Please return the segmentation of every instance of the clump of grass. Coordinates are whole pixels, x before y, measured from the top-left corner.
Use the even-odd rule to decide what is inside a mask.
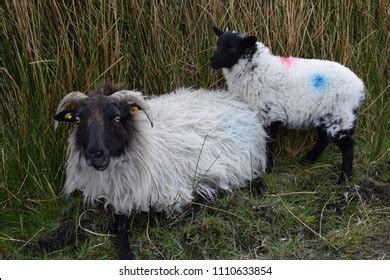
[[[208,62],[217,39],[211,29],[213,25],[254,34],[277,54],[336,60],[347,65],[363,79],[367,88],[367,98],[360,112],[356,133],[357,144],[355,182],[367,177],[373,168],[380,169],[380,179],[386,182],[389,177],[384,170],[388,169],[389,135],[389,113],[387,51],[387,6],[385,1],[362,0],[356,1],[347,0],[331,2],[322,0],[310,4],[304,1],[241,1],[228,2],[211,0],[197,1],[82,1],[78,2],[36,1],[31,2],[6,0],[0,3],[0,67],[1,105],[0,124],[1,130],[0,167],[0,257],[34,258],[32,254],[17,251],[27,241],[34,242],[40,236],[39,231],[46,232],[54,228],[67,200],[63,199],[61,193],[64,177],[66,130],[54,133],[51,118],[57,103],[65,93],[75,90],[87,90],[103,79],[115,80],[127,83],[129,87],[141,90],[148,94],[158,94],[183,86],[222,88],[224,84],[221,73],[210,69]],[[134,224],[134,234],[130,237],[141,256],[147,258],[203,258],[226,257],[308,258],[351,257],[370,234],[370,230],[378,212],[356,200],[353,212],[340,217],[323,206],[338,190],[332,184],[337,175],[333,166],[339,159],[332,149],[324,154],[320,164],[309,166],[298,165],[293,162],[309,148],[314,139],[313,134],[300,131],[284,131],[278,144],[278,159],[274,173],[266,177],[272,195],[260,202],[244,192],[237,195],[223,197],[211,208],[203,207],[197,212],[167,223],[161,220],[145,234],[146,224]],[[40,257],[51,258],[89,258],[112,257],[115,251],[107,240],[101,237],[94,237],[82,244],[77,254],[64,251]],[[306,227],[318,232],[322,212],[321,234],[328,242],[322,241]],[[279,198],[278,193],[304,193]],[[363,216],[363,225],[355,218]]]

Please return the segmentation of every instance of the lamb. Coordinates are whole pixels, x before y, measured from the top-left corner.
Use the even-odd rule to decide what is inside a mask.
[[[219,190],[229,191],[242,186],[264,173],[266,165],[266,133],[257,118],[257,113],[249,108],[245,103],[235,99],[224,91],[195,90],[182,88],[168,94],[144,100],[142,93],[126,90],[120,86],[110,83],[87,94],[79,92],[72,92],[65,96],[60,103],[54,118],[55,122],[67,122],[75,124],[68,140],[68,152],[64,193],[69,194],[76,190],[81,191],[86,201],[91,202],[102,199],[115,210],[115,222],[117,226],[120,259],[131,259],[135,257],[130,250],[127,234],[128,227],[127,218],[132,213],[142,211],[182,211],[184,206],[190,204],[197,194],[211,200]],[[256,187],[262,188],[261,179]]]
[[[346,179],[351,177],[354,154],[354,142],[352,137],[354,130],[357,110],[365,98],[365,88],[363,82],[350,70],[341,64],[331,61],[290,57],[281,57],[272,55],[267,47],[257,40],[255,36],[247,36],[238,32],[225,32],[214,26],[214,31],[218,37],[217,46],[210,62],[213,69],[222,69],[228,88],[232,95],[240,97],[253,108],[257,109],[269,135],[269,140],[267,144],[267,154],[268,160],[267,171],[271,170],[273,166],[272,152],[278,128],[282,124],[290,128],[315,127],[318,135],[317,142],[301,161],[309,163],[315,162],[324,150],[330,141],[338,145],[342,155],[341,173],[338,179],[338,184],[344,184]]]

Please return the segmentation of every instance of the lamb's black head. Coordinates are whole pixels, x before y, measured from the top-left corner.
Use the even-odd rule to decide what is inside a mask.
[[[220,29],[214,26],[213,28],[215,33],[218,37],[217,48],[212,57],[210,61],[211,67],[215,69],[227,68],[231,68],[237,63],[239,59],[244,57],[246,54],[253,53],[255,49],[256,42],[257,40],[255,36],[247,36],[241,33],[230,32],[228,31],[224,32]]]
[[[93,91],[88,95],[78,92],[73,92],[69,94],[61,101],[54,119],[60,122],[68,122],[76,124],[75,131],[76,148],[82,152],[89,166],[93,166],[96,170],[101,171],[105,170],[109,165],[111,157],[117,157],[124,153],[127,147],[131,144],[131,140],[134,136],[137,130],[137,123],[134,119],[136,114],[143,111],[150,120],[150,112],[147,105],[143,99],[141,93],[124,90],[114,91],[113,88],[105,87]]]

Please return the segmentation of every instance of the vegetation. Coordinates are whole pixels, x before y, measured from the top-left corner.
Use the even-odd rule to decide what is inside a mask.
[[[51,117],[59,100],[67,93],[74,90],[88,90],[101,80],[109,79],[127,83],[130,89],[139,89],[148,94],[160,94],[182,86],[220,88],[224,86],[222,74],[212,70],[208,63],[216,42],[212,29],[213,25],[254,34],[275,52],[283,56],[296,56],[334,60],[347,65],[364,80],[367,88],[367,98],[360,112],[355,137],[357,144],[354,179],[342,189],[335,185],[340,157],[335,147],[328,148],[316,165],[301,165],[296,162],[313,144],[314,134],[307,131],[284,130],[278,144],[276,165],[273,173],[264,176],[269,190],[264,198],[255,197],[246,188],[234,194],[223,194],[214,202],[197,202],[181,214],[164,217],[154,213],[134,215],[129,237],[138,258],[198,259],[211,258],[323,259],[334,258],[390,258],[388,235],[390,230],[389,113],[388,58],[388,8],[385,0],[295,1],[219,1],[213,0],[191,1],[122,1],[118,0],[54,1],[4,1],[0,2],[0,86],[1,109],[0,184],[0,258],[36,259],[103,259],[116,258],[115,246],[108,234],[110,217],[101,209],[84,206],[79,193],[65,199],[61,192],[64,180],[67,128],[54,132]]]

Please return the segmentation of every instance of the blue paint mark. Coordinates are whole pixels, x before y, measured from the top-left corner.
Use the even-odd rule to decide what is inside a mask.
[[[311,76],[311,84],[316,90],[320,90],[324,89],[327,85],[327,80],[325,75],[318,73],[316,73]]]

